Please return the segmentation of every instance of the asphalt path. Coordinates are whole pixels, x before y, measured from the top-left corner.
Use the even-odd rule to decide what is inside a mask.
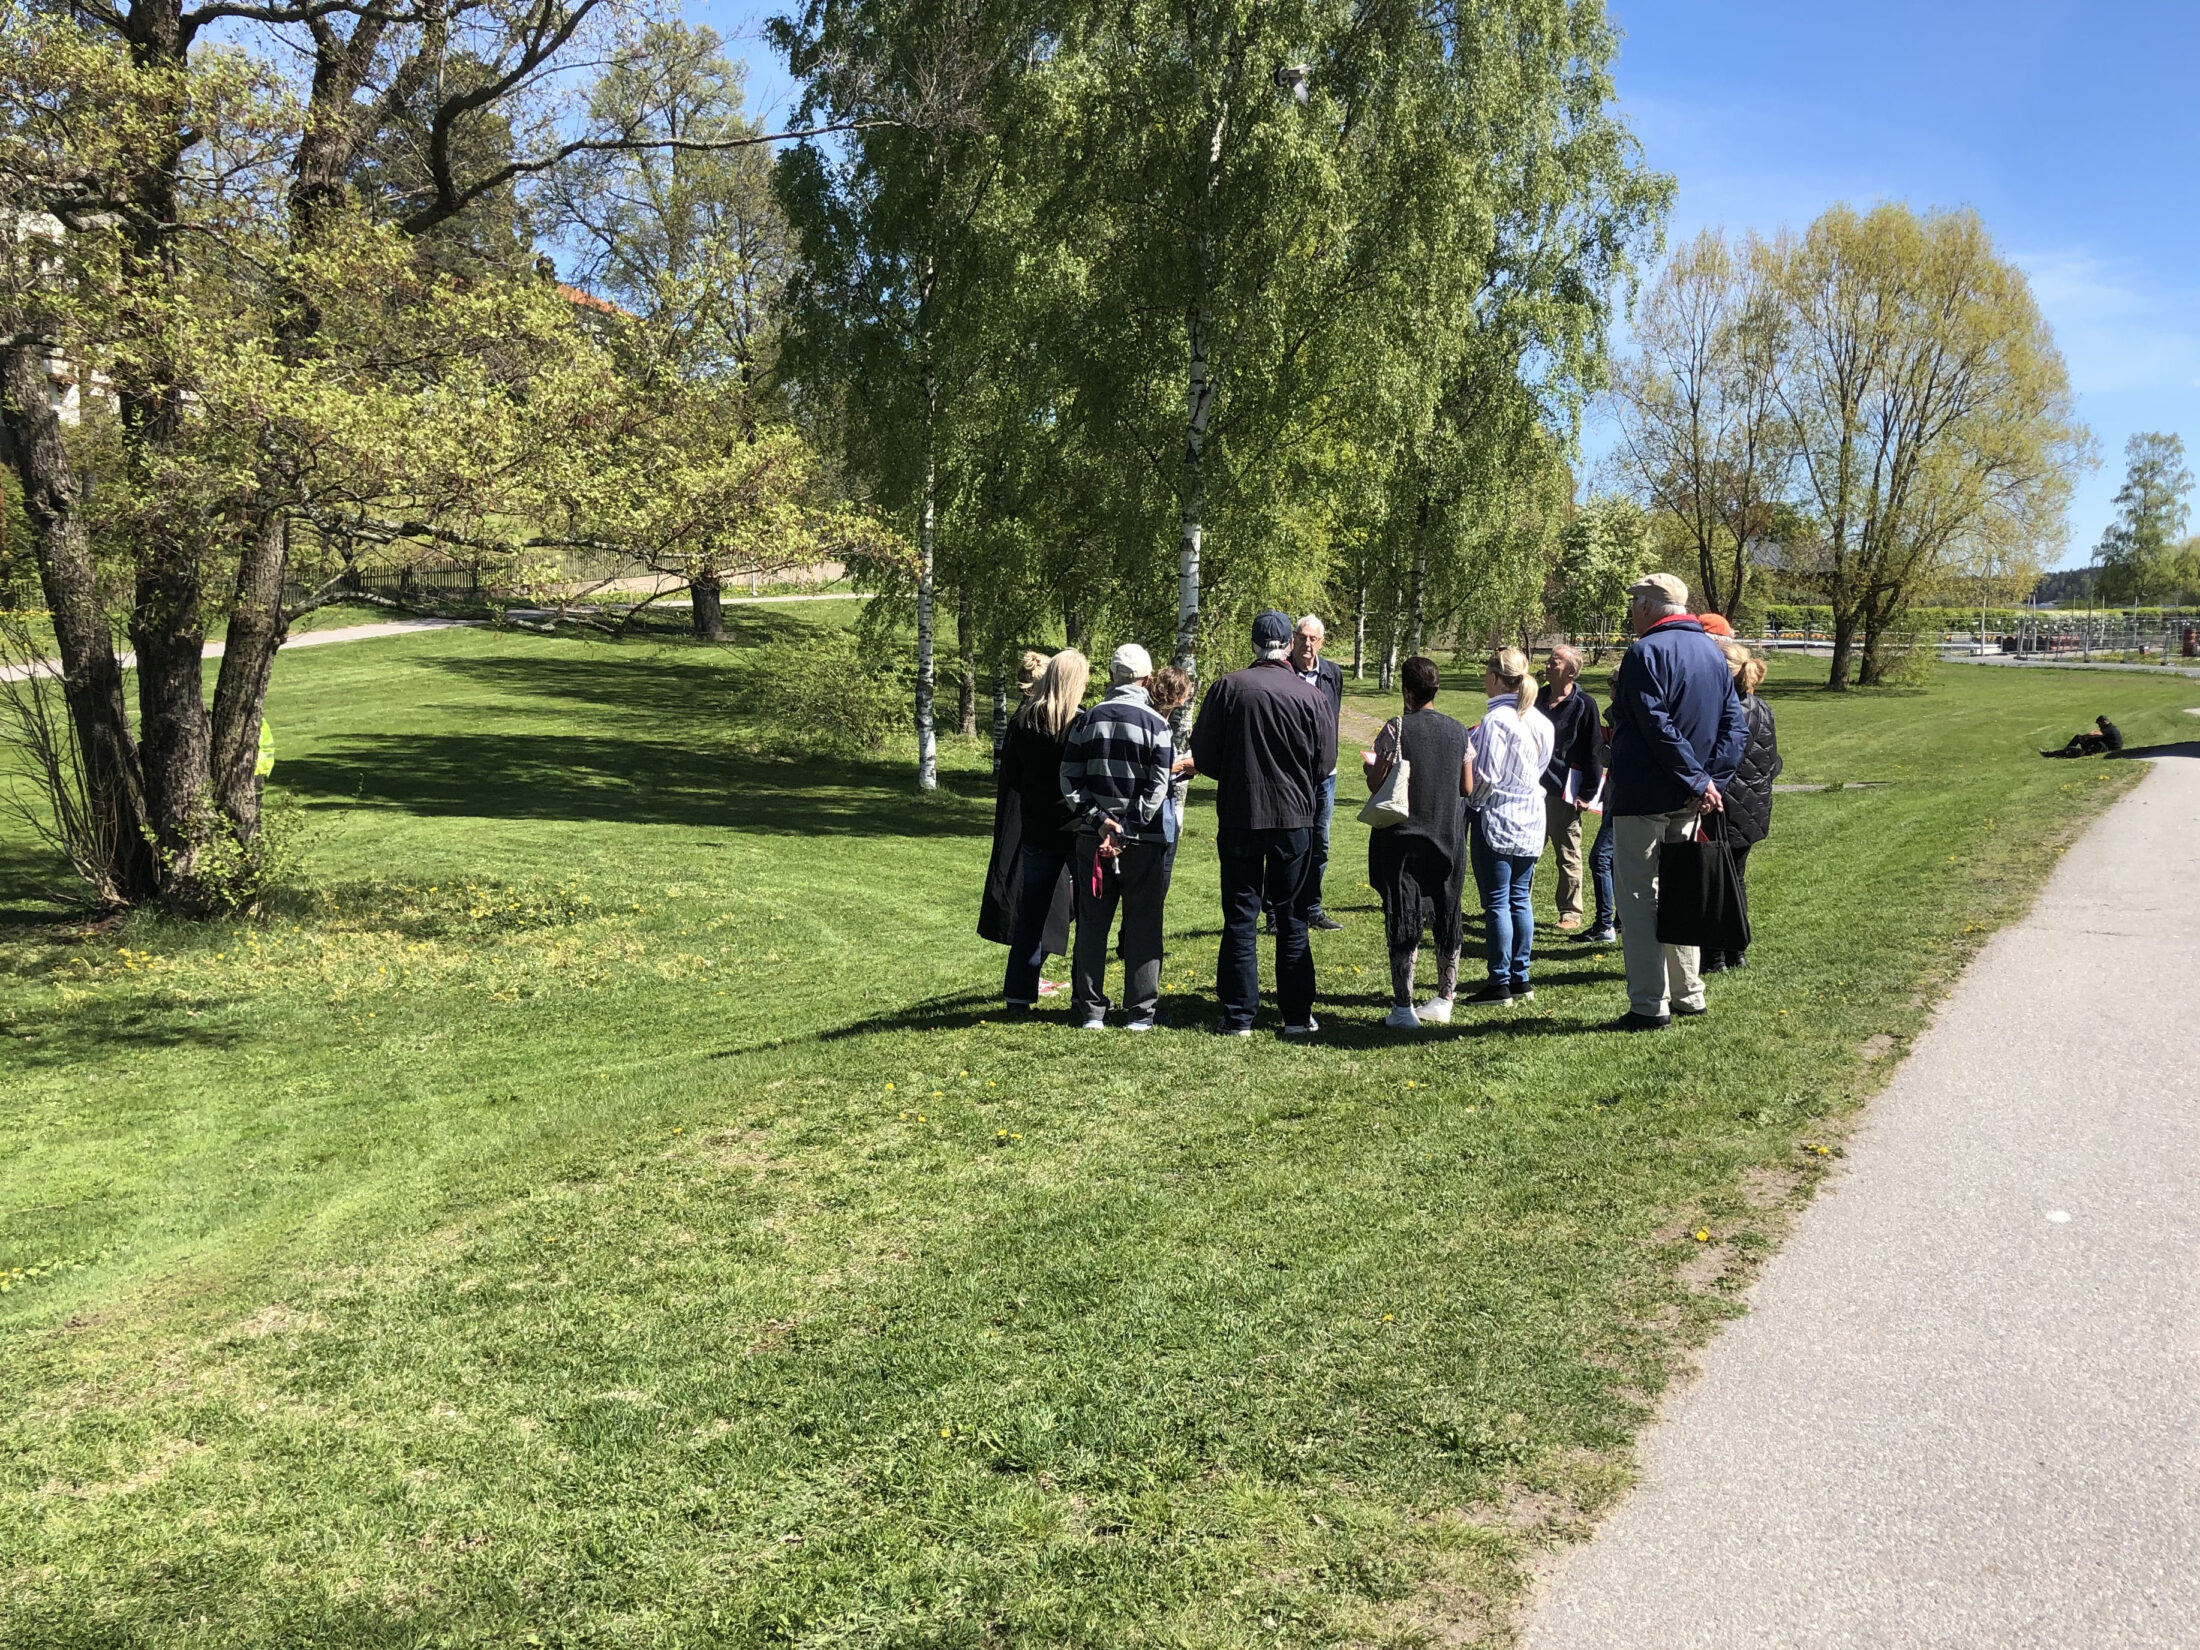
[[[293,632],[281,643],[282,651],[473,625],[480,622],[419,618]],[[61,669],[58,660],[45,660],[0,669],[0,682],[52,676]],[[217,641],[206,643],[202,650],[203,658],[218,658],[225,652],[223,643]],[[134,652],[124,652],[117,657],[120,668],[129,669],[135,665]]]
[[[2033,913],[1985,947],[1858,1132],[1844,1166],[1761,1276],[1750,1311],[1706,1350],[1702,1372],[1641,1444],[1642,1485],[1557,1577],[1526,1627],[1529,1650],[1750,1650],[1766,1647],[2200,1647],[2200,961],[2200,742],[2176,747],[2064,857]]]

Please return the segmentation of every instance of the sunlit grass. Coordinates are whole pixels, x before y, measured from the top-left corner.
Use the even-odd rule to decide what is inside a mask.
[[[2186,736],[2195,683],[1948,668],[1928,695],[1817,695],[1798,664],[1774,683],[1791,779],[1845,787],[1784,798],[1751,874],[1760,941],[1746,973],[1715,982],[1713,1016],[1657,1039],[1595,1033],[1623,1005],[1616,958],[1540,932],[1534,1009],[1403,1039],[1380,1029],[1388,991],[1360,832],[1343,808],[1330,899],[1349,927],[1320,941],[1323,1043],[1083,1035],[997,1016],[1000,953],[972,933],[991,811],[982,751],[950,743],[944,792],[915,799],[895,752],[867,765],[796,759],[744,717],[746,645],[722,651],[451,632],[285,655],[277,672],[278,784],[313,820],[307,881],[255,927],[0,930],[7,1103],[0,1161],[0,1644],[826,1644],[840,1645],[1412,1643],[1435,1623],[1501,1622],[1528,1547],[1592,1511],[1624,1484],[1628,1442],[1684,1349],[1710,1332],[1839,1142],[1879,1035],[1899,1049],[1969,952],[2029,896],[2061,841],[2138,770],[2032,756],[2105,708],[2137,744]],[[1211,815],[1195,808],[1172,903],[1167,1012],[1186,1027],[1211,1020],[1215,915]],[[746,641],[816,622],[782,611],[738,623]]]

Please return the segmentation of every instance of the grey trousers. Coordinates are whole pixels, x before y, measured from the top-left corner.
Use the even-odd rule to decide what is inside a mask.
[[[1071,869],[1076,883],[1077,930],[1074,945],[1072,974],[1074,1014],[1080,1023],[1104,1016],[1109,1006],[1104,986],[1110,942],[1120,906],[1125,1007],[1132,1022],[1152,1021],[1157,1011],[1163,950],[1163,917],[1168,884],[1168,847],[1158,842],[1127,843],[1096,896],[1091,890],[1091,869],[1098,842],[1094,834],[1080,834]]]
[[[1614,874],[1630,1009],[1638,1015],[1665,1019],[1675,1004],[1688,1009],[1702,1008],[1705,1001],[1697,948],[1663,945],[1656,940],[1658,850],[1663,841],[1686,840],[1699,813],[1693,807],[1665,814],[1617,816],[1614,821]]]

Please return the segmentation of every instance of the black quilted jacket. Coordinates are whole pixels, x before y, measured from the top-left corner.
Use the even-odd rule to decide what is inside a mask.
[[[1726,807],[1726,822],[1735,841],[1750,846],[1764,839],[1769,833],[1773,795],[1772,786],[1784,766],[1778,750],[1772,709],[1761,697],[1753,694],[1742,697],[1747,726],[1747,743],[1732,784],[1723,789]]]

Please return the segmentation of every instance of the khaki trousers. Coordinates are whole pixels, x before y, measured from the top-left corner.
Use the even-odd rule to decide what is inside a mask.
[[[1556,864],[1555,906],[1558,918],[1572,917],[1578,921],[1583,916],[1583,901],[1581,809],[1546,793],[1547,842],[1553,847]]]
[[[1705,1002],[1697,948],[1662,945],[1656,939],[1658,849],[1664,841],[1686,840],[1699,813],[1693,807],[1665,814],[1616,816],[1614,823],[1614,873],[1630,1009],[1641,1017],[1665,1018],[1674,1006],[1699,1010]]]

